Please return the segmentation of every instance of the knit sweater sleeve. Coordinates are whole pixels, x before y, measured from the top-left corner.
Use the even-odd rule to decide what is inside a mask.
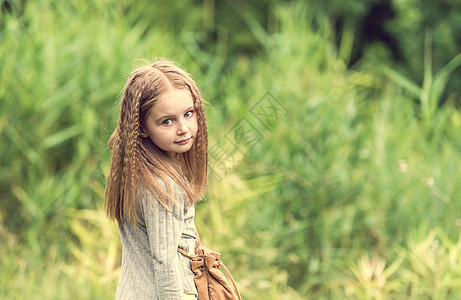
[[[153,195],[149,193],[146,197],[144,197],[142,202],[144,218],[149,242],[150,252],[153,259],[155,278],[158,294],[160,299],[181,299],[183,291],[180,279],[179,271],[173,261],[177,253],[177,248],[180,242],[184,221],[184,210],[185,196],[179,187],[176,184],[174,190],[176,203],[171,205],[170,210],[165,209]]]

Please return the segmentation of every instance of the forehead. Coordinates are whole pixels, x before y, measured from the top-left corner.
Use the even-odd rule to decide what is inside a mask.
[[[181,89],[171,89],[166,93],[159,98],[151,109],[151,112],[154,117],[160,117],[166,115],[174,115],[183,114],[185,110],[189,108],[194,106],[193,98],[189,90]]]

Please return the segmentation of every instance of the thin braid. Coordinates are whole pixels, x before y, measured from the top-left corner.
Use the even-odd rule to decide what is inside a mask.
[[[139,129],[140,125],[139,120],[139,109],[140,103],[141,93],[139,89],[133,98],[134,101],[131,101],[132,110],[130,112],[129,119],[128,144],[127,167],[129,171],[128,176],[127,183],[128,185],[126,189],[129,196],[134,198],[135,189],[134,185],[137,180],[136,175],[137,177],[139,165],[139,150],[138,146],[139,142]],[[134,201],[128,201],[128,211],[130,212],[129,216],[130,218],[134,217]]]
[[[105,209],[107,214],[112,218],[120,216],[122,212],[123,200],[119,202],[114,203],[108,201],[109,197],[114,194],[116,195],[120,193],[120,189],[117,189],[117,184],[121,181],[122,177],[121,170],[122,161],[123,153],[124,148],[120,147],[120,135],[118,127],[111,136],[109,140],[109,146],[113,151],[109,174],[105,200]]]

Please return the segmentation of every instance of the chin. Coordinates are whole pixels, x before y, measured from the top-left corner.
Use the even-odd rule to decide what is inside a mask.
[[[191,147],[187,149],[182,149],[178,151],[172,151],[175,152],[177,154],[183,154],[189,151],[192,147]]]
[[[179,152],[182,153],[182,154],[188,152],[192,147],[189,148],[189,149]]]

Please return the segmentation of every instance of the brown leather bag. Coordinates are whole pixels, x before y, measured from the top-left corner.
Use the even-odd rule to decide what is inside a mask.
[[[189,254],[184,250],[178,247],[178,251],[183,255],[191,260],[191,267],[195,275],[194,281],[197,288],[199,300],[242,300],[234,280],[232,276],[227,268],[220,259],[220,254],[213,251],[211,251],[202,255]],[[221,272],[220,267],[222,267],[225,271],[234,286],[235,294],[223,273]]]

